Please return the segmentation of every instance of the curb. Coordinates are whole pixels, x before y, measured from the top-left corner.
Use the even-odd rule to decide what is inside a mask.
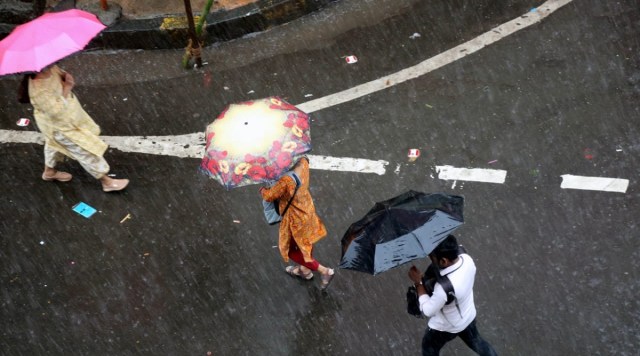
[[[239,38],[248,34],[266,30],[274,26],[283,24],[313,12],[337,0],[257,0],[259,1],[226,11],[218,11],[207,15],[202,37],[205,46],[215,43]],[[169,49],[186,48],[188,40],[188,28],[184,14],[146,19],[121,19],[103,31],[87,45],[86,49]],[[0,24],[0,39],[6,37],[16,25]]]

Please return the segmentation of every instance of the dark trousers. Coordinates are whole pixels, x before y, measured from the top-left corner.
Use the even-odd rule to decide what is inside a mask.
[[[437,356],[444,345],[458,336],[463,340],[465,344],[479,355],[484,356],[497,356],[497,354],[490,344],[480,336],[476,326],[475,318],[464,330],[458,333],[449,333],[427,328],[422,340],[422,352],[423,356]]]

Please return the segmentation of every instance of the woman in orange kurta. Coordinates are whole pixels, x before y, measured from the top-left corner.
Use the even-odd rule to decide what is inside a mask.
[[[309,191],[309,163],[308,158],[302,157],[291,170],[300,178],[301,183],[288,209],[280,222],[279,235],[279,250],[285,262],[292,260],[299,264],[295,266],[289,266],[284,270],[291,275],[306,280],[310,280],[314,277],[312,271],[320,271],[322,281],[321,288],[326,289],[336,272],[332,269],[324,266],[312,257],[313,244],[326,236],[327,232],[323,223],[317,215],[313,201]],[[271,188],[261,187],[260,192],[265,201],[279,200],[279,211],[283,211],[294,194],[296,183],[292,177],[285,175]]]

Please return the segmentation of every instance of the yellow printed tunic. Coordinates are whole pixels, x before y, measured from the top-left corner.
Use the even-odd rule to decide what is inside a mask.
[[[317,215],[313,201],[309,191],[309,164],[307,159],[303,157],[294,171],[301,180],[301,184],[292,202],[284,216],[280,224],[279,233],[279,250],[286,263],[289,259],[288,255],[290,247],[290,241],[292,237],[301,251],[306,262],[312,262],[312,245],[327,234],[325,226],[321,220]],[[289,176],[284,175],[273,187],[262,190],[262,196],[265,201],[273,201],[279,198],[279,211],[283,211],[294,192],[295,188],[295,181]]]
[[[58,132],[83,149],[98,156],[102,156],[109,146],[99,138],[100,128],[85,111],[74,94],[70,93],[66,99],[63,94],[62,80],[64,73],[59,67],[54,65],[49,69],[50,73],[49,77],[29,80],[29,94],[31,103],[34,108],[34,117],[38,127],[45,137],[47,145],[67,156],[72,157],[69,151],[54,139],[54,133]]]

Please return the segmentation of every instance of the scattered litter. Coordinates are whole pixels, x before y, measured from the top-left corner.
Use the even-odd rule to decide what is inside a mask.
[[[41,240],[40,243],[40,245],[44,245],[45,243],[45,242]]]
[[[535,8],[531,8],[529,12],[536,12],[537,10],[537,8],[533,7]]]
[[[30,121],[29,119],[25,118],[21,118],[15,123],[19,126],[23,126],[22,127],[29,125]]]
[[[395,174],[398,174],[400,172],[400,168],[401,168],[400,164],[397,164],[397,166],[395,170],[394,171]]]
[[[622,148],[618,148],[617,147],[616,152],[621,152],[624,150]]]
[[[414,33],[408,38],[413,39],[419,38],[422,36],[418,33]]]
[[[314,95],[312,94],[305,94],[304,97],[311,97]]]
[[[272,246],[272,248],[279,248],[277,247],[279,246],[276,245]]]
[[[130,213],[129,212],[120,222],[120,224],[121,224],[127,220],[132,218],[131,217]]]
[[[146,252],[142,255],[146,256],[150,256],[150,253],[148,252]]]
[[[88,218],[92,216],[97,210],[83,202],[79,202],[79,203],[73,206],[72,210],[76,212],[86,218]]]
[[[75,265],[75,261],[71,260],[73,261],[70,261],[71,266],[72,265]]]
[[[114,177],[117,175],[113,174],[108,174],[109,177]]]
[[[203,74],[203,85],[207,88],[209,88],[211,86],[212,82],[212,75],[210,71],[205,71]]]
[[[594,155],[591,149],[587,148],[585,148],[584,151],[584,158],[588,160],[590,160],[594,158]]]
[[[425,104],[425,106],[431,109],[433,109],[433,106],[429,104]]]
[[[350,55],[345,58],[346,62],[350,64],[356,63],[358,60],[356,56],[354,55]]]
[[[251,91],[247,92],[247,94],[251,94],[256,92],[253,90],[249,90]]]
[[[123,98],[123,101],[127,101],[129,99],[127,98]]]
[[[409,161],[410,162],[414,162],[420,155],[420,150],[418,149],[409,149],[408,155]]]
[[[486,163],[491,164],[493,164],[499,161],[497,160],[492,160]]]
[[[226,86],[224,86],[223,89],[228,91],[229,89],[230,91],[230,88]]]
[[[238,220],[233,220],[233,223],[239,224],[241,222]]]

